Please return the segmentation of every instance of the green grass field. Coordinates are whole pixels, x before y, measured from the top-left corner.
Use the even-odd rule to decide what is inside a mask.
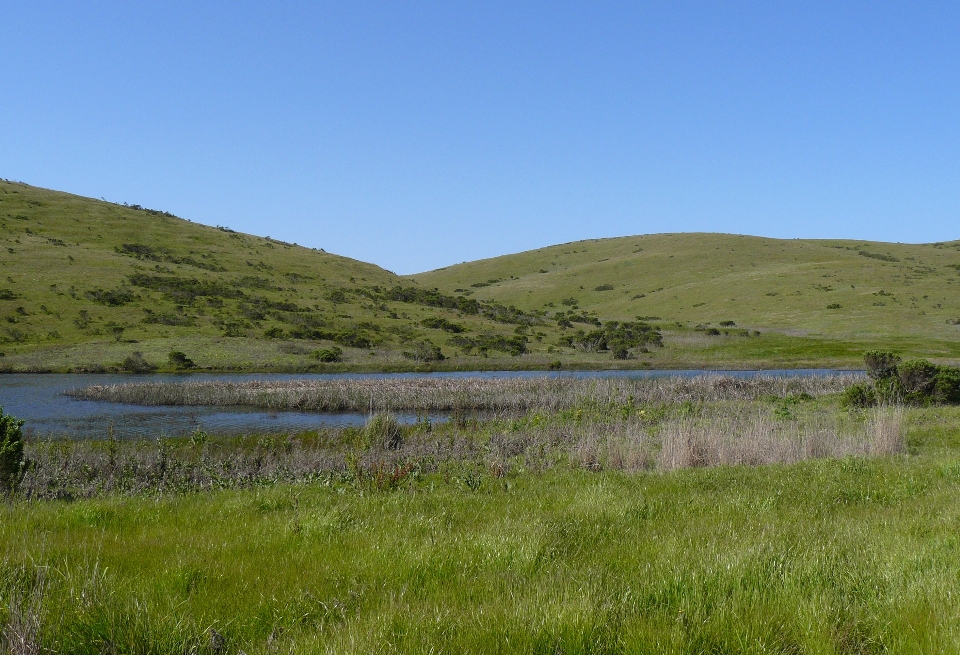
[[[485,471],[467,479],[456,469],[433,473],[382,492],[345,479],[198,493],[114,495],[79,501],[6,502],[0,509],[0,592],[7,625],[36,626],[44,647],[62,653],[333,653],[882,653],[945,653],[960,649],[958,582],[960,510],[960,414],[955,407],[907,410],[908,454],[876,459],[847,458],[758,467],[728,467],[645,473],[557,466],[540,471],[513,470],[502,477]]]
[[[356,370],[545,368],[557,363],[566,368],[624,368],[855,366],[865,348],[892,348],[906,355],[953,362],[960,358],[960,242],[920,245],[833,241],[780,240],[713,234],[653,235],[577,242],[401,278],[373,265],[278,241],[204,226],[161,213],[0,180],[0,371],[119,370],[127,356],[140,351],[148,364],[170,370],[169,351],[182,351],[202,370]],[[595,321],[633,321],[639,317],[662,330],[664,348],[635,349],[627,360],[613,360],[608,350],[592,351],[563,342],[578,329],[593,330]],[[322,364],[309,354],[339,346],[342,363]],[[445,360],[424,355],[424,346],[440,348]],[[463,311],[470,299],[483,301],[480,311]],[[389,292],[396,288],[419,290],[420,295]],[[422,295],[437,287],[444,297]],[[515,339],[525,344],[518,355]]]

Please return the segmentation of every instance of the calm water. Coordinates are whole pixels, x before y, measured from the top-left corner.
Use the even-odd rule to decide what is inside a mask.
[[[362,425],[367,417],[363,414],[348,413],[266,412],[252,408],[230,407],[144,407],[122,404],[76,400],[62,395],[65,390],[89,385],[144,381],[156,382],[179,381],[228,381],[384,377],[407,378],[417,377],[498,378],[534,377],[618,377],[695,376],[706,371],[556,371],[421,373],[386,374],[152,374],[148,375],[56,374],[24,374],[0,375],[0,404],[6,413],[26,420],[25,429],[29,435],[44,437],[104,438],[111,423],[117,438],[173,436],[188,435],[198,427],[212,434],[286,433],[332,426]],[[738,377],[751,377],[759,374],[793,376],[827,375],[842,372],[826,369],[800,369],[796,370],[744,371],[723,372]],[[412,422],[416,417],[411,414],[400,416],[401,420]]]

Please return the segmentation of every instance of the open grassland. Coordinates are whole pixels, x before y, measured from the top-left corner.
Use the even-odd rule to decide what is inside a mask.
[[[558,458],[537,456],[542,446],[527,427],[499,426],[502,448],[511,436],[530,444],[529,454],[513,454],[517,465],[500,468],[481,444],[484,423],[409,428],[404,448],[417,442],[414,431],[462,440],[457,457],[419,475],[356,474],[366,464],[346,463],[341,473],[291,483],[263,478],[204,493],[174,493],[156,482],[141,489],[93,491],[94,498],[71,502],[14,500],[0,507],[0,615],[7,644],[23,643],[65,653],[488,652],[550,652],[941,653],[960,649],[957,593],[960,469],[959,412],[956,408],[923,408],[885,415],[886,427],[898,433],[903,454],[800,461],[787,465],[702,467],[710,461],[632,466],[577,455],[588,448],[545,450]],[[756,401],[738,420],[741,427],[777,420],[782,425],[807,425],[818,414],[866,427],[883,415],[837,414],[825,398],[794,403]],[[214,440],[177,445],[166,461],[187,461],[190,449],[216,460]],[[659,422],[661,438],[698,421],[677,408]],[[736,406],[703,406],[699,417],[736,419]],[[131,456],[136,446],[121,443],[113,455],[117,461]],[[316,436],[296,446],[314,452],[323,447]],[[606,428],[627,423],[607,413]],[[636,434],[651,434],[650,425],[635,423]],[[794,418],[768,415],[785,406]],[[399,451],[380,445],[382,458]]]
[[[0,181],[0,371],[215,370],[301,371],[592,368],[757,368],[855,365],[864,349],[895,349],[906,356],[953,362],[960,359],[960,242],[914,245],[865,242],[782,240],[712,234],[658,235],[577,242],[401,278],[374,265],[279,241],[201,225],[161,212]],[[630,322],[635,333],[628,336],[612,322]]]

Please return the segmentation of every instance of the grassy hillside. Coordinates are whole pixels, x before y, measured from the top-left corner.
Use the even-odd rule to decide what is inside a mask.
[[[161,212],[0,181],[0,371],[173,369],[179,364],[168,356],[177,350],[200,369],[269,370],[397,370],[415,367],[483,369],[565,367],[705,367],[856,366],[864,349],[881,347],[940,360],[960,359],[960,242],[916,246],[861,242],[778,240],[714,234],[656,235],[580,242],[461,265],[404,278],[370,264],[279,241],[201,225]]]
[[[170,368],[169,351],[181,351],[200,368],[293,369],[338,367],[409,367],[431,357],[430,346],[444,346],[451,329],[513,336],[514,325],[430,304],[451,304],[451,299],[425,298],[410,291],[411,284],[380,267],[297,245],[201,225],[158,211],[120,205],[0,180],[0,369],[8,370],[98,370],[116,368],[136,350],[148,365]],[[309,354],[339,347],[344,364],[322,364]]]
[[[638,316],[670,327],[679,322],[683,327],[666,336],[667,346],[696,348],[697,342],[711,342],[688,331],[705,335],[712,328],[731,335],[743,330],[801,338],[775,346],[762,340],[739,350],[794,348],[831,351],[875,343],[932,356],[957,357],[960,338],[960,242],[917,245],[831,240],[784,240],[721,234],[661,234],[570,243],[451,267],[412,276],[419,284],[549,311],[554,316],[563,311],[591,312],[602,319],[630,320]]]

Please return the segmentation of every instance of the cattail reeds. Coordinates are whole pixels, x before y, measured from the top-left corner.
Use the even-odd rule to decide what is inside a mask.
[[[720,374],[706,374],[689,377],[677,376],[647,378],[454,378],[450,377],[306,379],[298,380],[258,380],[243,382],[223,382],[131,383],[89,386],[67,392],[72,398],[143,405],[247,406],[273,410],[336,412],[397,411],[404,410],[435,411],[493,411],[560,410],[588,403],[706,402],[728,400],[749,401],[769,396],[808,395],[815,396],[839,392],[863,378],[860,374],[788,377],[759,375],[747,378]]]

